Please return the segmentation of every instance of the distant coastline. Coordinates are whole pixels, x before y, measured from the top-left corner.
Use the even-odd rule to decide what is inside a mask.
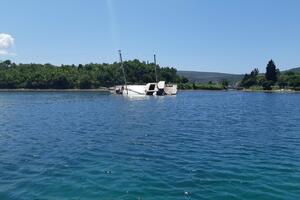
[[[291,89],[275,89],[271,90],[255,89],[242,89],[244,90],[240,90],[238,91],[247,92],[257,92],[272,93],[300,93],[300,91]]]
[[[34,92],[41,93],[45,93],[50,92],[48,93],[54,92],[52,93],[59,92],[64,92],[68,93],[77,92],[84,92],[82,93],[89,92],[93,92],[98,93],[109,94],[111,93],[111,89],[107,88],[100,88],[96,89],[0,89],[0,94],[3,93],[12,92],[10,93],[27,92],[29,93]],[[280,93],[284,94],[291,93],[296,93],[300,94],[300,91],[292,90],[289,89],[285,90],[264,90],[244,89],[240,90],[236,89],[227,89],[229,90],[223,89],[180,89],[177,91],[182,92],[203,92],[207,91],[214,92],[225,92],[236,91],[240,92],[259,93]]]
[[[241,75],[227,74],[221,73],[177,71],[177,69],[170,67],[161,67],[155,64],[142,61],[136,59],[127,61],[123,63],[127,81],[127,84],[142,84],[153,83],[159,80],[164,81],[167,83],[177,84],[179,90],[205,90],[209,91],[238,90],[249,92],[263,92],[267,91],[274,92],[288,92],[288,93],[300,91],[300,73],[297,68],[286,71],[280,71],[271,59],[267,65],[265,73],[260,73],[256,67],[250,74]],[[57,66],[49,64],[17,64],[7,60],[0,63],[0,92],[58,92],[62,91],[67,92],[108,92],[111,87],[124,84],[124,77],[121,72],[120,63],[115,62],[110,64],[105,63],[99,64],[95,63],[74,65],[65,65]]]

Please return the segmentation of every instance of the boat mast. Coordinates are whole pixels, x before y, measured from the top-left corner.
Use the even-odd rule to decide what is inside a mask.
[[[119,50],[119,55],[120,59],[121,67],[123,74],[124,81],[125,85],[125,88],[128,94],[127,86],[127,82],[124,68],[123,63],[122,57],[121,50]]]
[[[154,61],[155,67],[154,65],[155,69],[155,73],[156,83],[158,82],[157,73],[157,67],[156,60],[156,56],[154,53]]]

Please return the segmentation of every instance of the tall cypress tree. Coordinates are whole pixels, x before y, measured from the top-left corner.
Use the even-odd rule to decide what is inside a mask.
[[[277,75],[276,66],[273,60],[270,60],[268,64],[267,64],[265,77],[266,79],[266,80],[270,81],[277,82]]]

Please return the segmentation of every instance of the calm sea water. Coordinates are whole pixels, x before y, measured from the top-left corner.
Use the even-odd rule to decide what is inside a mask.
[[[284,94],[229,92],[181,92],[175,97],[153,97],[138,99],[130,99],[119,96],[85,92],[79,93],[0,93],[0,199],[27,200],[49,200],[132,199],[159,200],[206,199],[300,199],[300,94]]]

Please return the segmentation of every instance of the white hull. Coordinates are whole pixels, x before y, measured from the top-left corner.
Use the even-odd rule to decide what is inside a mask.
[[[146,94],[145,85],[127,85],[127,87],[124,87],[124,89],[122,94],[126,96],[146,96]]]
[[[164,89],[164,90],[167,96],[168,95],[176,95],[177,93],[177,85],[169,85],[170,86],[166,86]]]
[[[116,92],[117,94],[121,94],[125,96],[153,96],[176,95],[177,93],[177,85],[166,85],[164,81],[160,81],[159,83],[149,83],[145,85],[130,85],[116,86]]]

